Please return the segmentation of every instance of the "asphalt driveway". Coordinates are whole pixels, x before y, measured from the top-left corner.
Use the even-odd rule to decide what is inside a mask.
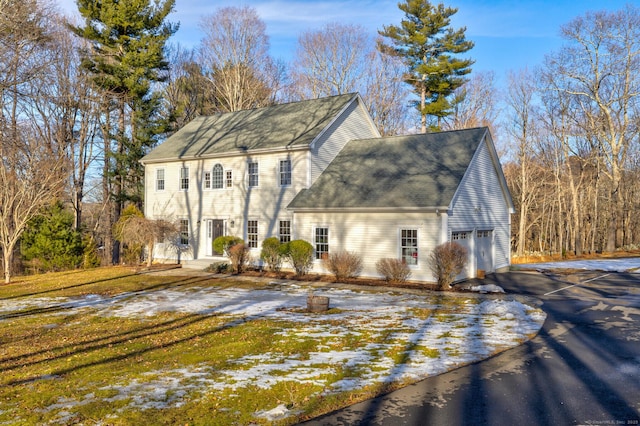
[[[525,344],[489,359],[443,374],[381,397],[360,403],[306,423],[312,425],[506,425],[518,424],[555,425],[640,425],[640,273],[586,271],[571,275],[549,272],[513,272],[488,276],[481,284],[499,284],[507,293],[528,295],[541,299],[547,319],[538,336]]]

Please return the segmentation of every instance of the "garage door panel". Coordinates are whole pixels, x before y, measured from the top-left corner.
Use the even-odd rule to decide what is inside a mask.
[[[477,268],[489,272],[494,272],[493,249],[493,230],[478,230],[476,233],[476,239],[475,243],[476,247],[476,256]]]
[[[462,280],[476,276],[473,273],[474,263],[473,259],[475,254],[473,248],[473,231],[458,231],[452,233],[451,240],[467,249],[468,257],[467,264],[465,268],[456,278],[456,280]]]

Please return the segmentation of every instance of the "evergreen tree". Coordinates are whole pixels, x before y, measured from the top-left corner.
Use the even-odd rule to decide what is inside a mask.
[[[41,214],[31,220],[21,239],[21,252],[24,260],[30,263],[35,272],[44,271],[53,271],[71,269],[81,266],[83,259],[83,244],[81,234],[74,229],[74,215],[70,212],[65,210],[62,203],[58,201]]]
[[[160,97],[152,91],[154,83],[164,80],[168,67],[165,57],[165,46],[168,39],[177,29],[177,25],[165,22],[166,17],[173,9],[176,0],[77,0],[78,10],[85,20],[85,26],[71,27],[73,31],[91,44],[91,50],[84,52],[83,67],[90,72],[96,84],[105,94],[103,129],[106,179],[110,180],[103,185],[107,193],[103,195],[115,201],[110,217],[108,229],[118,220],[126,201],[131,200],[142,206],[142,192],[143,170],[138,161],[157,141],[159,135],[166,130],[166,122],[159,117]],[[112,262],[117,262],[119,253],[117,240],[111,242]]]
[[[471,72],[470,66],[475,62],[469,59],[458,59],[454,55],[466,52],[474,46],[473,42],[465,40],[465,27],[455,30],[449,27],[451,16],[457,12],[457,8],[446,7],[442,4],[435,6],[426,0],[407,0],[397,6],[406,14],[399,26],[394,25],[384,26],[380,34],[392,43],[379,42],[379,50],[403,58],[408,68],[405,80],[421,98],[417,105],[421,118],[422,133],[427,132],[427,116],[437,117],[437,125],[431,127],[435,130],[439,130],[441,119],[451,114],[453,106],[449,98],[454,91],[466,82],[465,75]]]

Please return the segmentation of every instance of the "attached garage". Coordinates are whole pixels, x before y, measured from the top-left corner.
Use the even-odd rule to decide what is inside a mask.
[[[382,258],[399,258],[410,266],[413,280],[436,281],[428,265],[429,255],[436,246],[448,241],[455,241],[468,249],[469,261],[457,280],[476,277],[478,268],[490,273],[509,266],[510,221],[513,205],[489,132],[484,128],[457,131],[350,141],[311,187],[300,192],[287,207],[294,212],[295,237],[314,241],[314,226],[326,227],[329,237],[328,253],[345,250],[361,254],[363,259],[363,275],[377,276],[375,263]],[[323,272],[321,263],[315,263],[313,271]]]

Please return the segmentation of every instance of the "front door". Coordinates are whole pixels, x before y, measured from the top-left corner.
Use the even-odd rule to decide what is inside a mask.
[[[207,256],[222,255],[222,253],[218,253],[214,251],[213,246],[213,241],[217,238],[224,235],[224,220],[215,219],[215,220],[210,219],[206,221],[206,250]]]

